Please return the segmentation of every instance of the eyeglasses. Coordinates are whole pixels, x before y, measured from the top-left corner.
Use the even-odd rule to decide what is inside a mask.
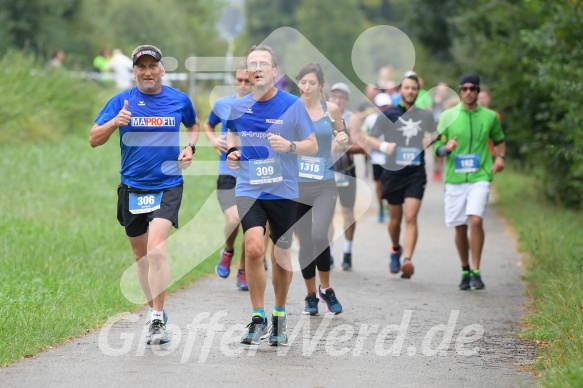
[[[463,92],[471,91],[472,92],[477,91],[477,87],[475,86],[464,86],[460,88]]]
[[[247,68],[252,71],[256,70],[258,66],[263,70],[267,70],[269,67],[273,67],[273,65],[271,63],[267,62],[263,62],[255,63],[257,62],[254,62],[247,64]]]

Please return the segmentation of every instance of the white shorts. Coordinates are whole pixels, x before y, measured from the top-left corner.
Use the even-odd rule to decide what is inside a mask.
[[[445,184],[445,220],[447,226],[458,226],[469,224],[469,215],[475,215],[483,218],[487,206],[490,190],[490,181],[481,181],[479,182],[456,184]]]

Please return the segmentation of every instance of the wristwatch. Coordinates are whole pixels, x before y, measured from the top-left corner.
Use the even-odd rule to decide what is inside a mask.
[[[195,154],[196,150],[195,144],[191,143],[188,143],[186,147],[191,147],[192,151],[192,154]]]
[[[296,144],[292,141],[290,141],[289,153],[290,152],[295,152],[296,150]]]
[[[505,159],[505,154],[503,153],[501,153],[496,156],[499,157],[503,159]]]

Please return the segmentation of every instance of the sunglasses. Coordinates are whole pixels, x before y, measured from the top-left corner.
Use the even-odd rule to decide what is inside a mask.
[[[475,86],[464,86],[460,88],[461,90],[461,91],[465,92],[470,91],[472,92],[477,91],[477,87]]]

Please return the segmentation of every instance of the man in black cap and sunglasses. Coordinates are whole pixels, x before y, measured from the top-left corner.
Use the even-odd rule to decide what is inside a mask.
[[[434,151],[437,156],[446,156],[445,195],[445,211],[446,225],[455,227],[455,242],[462,266],[462,278],[459,288],[463,290],[483,289],[485,286],[481,278],[480,264],[485,235],[483,227],[483,217],[487,206],[491,182],[495,173],[503,171],[505,158],[505,141],[500,122],[495,112],[487,109],[478,104],[478,94],[480,90],[480,79],[477,74],[469,73],[461,77],[459,87],[461,103],[443,113],[438,124],[438,131],[441,135],[434,144]],[[489,149],[489,139],[492,139],[495,149],[495,159],[491,157]],[[470,232],[468,239],[468,224]]]

